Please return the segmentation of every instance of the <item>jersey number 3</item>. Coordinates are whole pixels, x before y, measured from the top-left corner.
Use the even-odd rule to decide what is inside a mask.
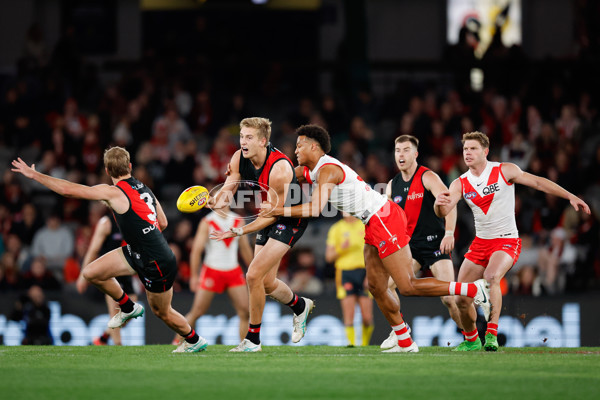
[[[156,209],[153,204],[153,200],[152,196],[148,193],[144,193],[140,194],[140,197],[146,204],[151,213],[147,215],[148,219],[153,222],[157,220]]]

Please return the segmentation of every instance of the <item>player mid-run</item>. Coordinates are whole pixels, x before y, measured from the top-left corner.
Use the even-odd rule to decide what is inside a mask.
[[[549,180],[523,171],[516,164],[492,162],[487,160],[489,149],[489,138],[479,131],[463,134],[463,155],[468,171],[452,182],[448,191],[441,193],[437,198],[434,207],[438,216],[443,217],[453,210],[459,200],[464,199],[472,210],[475,222],[476,236],[466,254],[458,276],[458,280],[486,279],[490,284],[490,295],[494,308],[488,323],[485,338],[485,351],[498,351],[497,333],[502,301],[500,281],[517,260],[521,250],[521,242],[519,238],[515,218],[515,182],[569,200],[575,210],[581,209],[590,215],[590,209],[585,202]],[[457,302],[459,310],[465,341],[453,350],[458,351],[467,351],[480,350],[482,346],[476,326],[476,313],[471,299],[459,298]]]

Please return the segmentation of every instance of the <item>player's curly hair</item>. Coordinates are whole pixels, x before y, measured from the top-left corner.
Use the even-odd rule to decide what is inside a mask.
[[[465,133],[462,138],[462,142],[463,146],[466,140],[474,140],[478,141],[481,145],[483,149],[489,148],[490,147],[490,143],[489,139],[487,135],[483,133],[478,131],[474,131],[474,132]]]
[[[117,178],[125,176],[131,173],[130,166],[130,156],[129,152],[125,149],[121,147],[116,146],[106,149],[104,153],[104,164],[107,171],[110,176],[114,178]]]
[[[298,128],[296,132],[298,136],[305,136],[318,142],[321,148],[326,154],[330,152],[331,148],[330,136],[328,132],[322,127],[317,125],[312,124],[310,125],[304,125]]]

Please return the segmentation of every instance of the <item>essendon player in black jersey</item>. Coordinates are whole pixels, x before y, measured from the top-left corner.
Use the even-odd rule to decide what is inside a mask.
[[[246,278],[250,294],[249,329],[245,339],[232,352],[252,352],[261,351],[260,330],[266,295],[290,307],[294,313],[292,339],[294,343],[299,342],[305,334],[308,315],[314,306],[314,302],[310,299],[299,297],[282,281],[277,278],[277,272],[281,259],[303,234],[308,221],[298,218],[259,217],[252,222],[240,228],[233,228],[226,232],[216,232],[211,235],[211,239],[222,240],[234,236],[257,232],[254,258],[249,267]],[[292,162],[282,153],[270,144],[271,123],[268,119],[255,117],[242,120],[240,124],[240,149],[233,155],[229,166],[227,179],[220,191],[208,201],[208,206],[217,210],[227,204],[240,183],[250,183],[261,188],[263,199],[281,205],[292,200],[291,190],[298,185]]]
[[[429,267],[434,277],[441,280],[450,281],[455,281],[454,268],[450,257],[450,253],[454,247],[454,236],[457,214],[455,209],[444,219],[437,217],[434,211],[434,203],[437,195],[448,189],[436,173],[417,163],[419,141],[416,137],[409,135],[402,135],[395,140],[395,161],[400,172],[387,184],[386,193],[389,198],[404,209],[407,219],[407,233],[411,238],[409,244],[413,260],[413,269],[415,273],[422,268]],[[460,319],[454,296],[445,296],[440,299],[448,309],[451,317],[460,328]],[[382,343],[381,348],[390,348],[396,344],[396,338],[393,330],[389,337]],[[394,281],[390,278],[389,287],[397,298]]]
[[[109,328],[118,328],[130,319],[143,315],[144,309],[141,304],[132,302],[114,277],[120,276],[138,274],[146,289],[147,299],[154,314],[173,330],[186,339],[174,352],[196,352],[204,350],[207,345],[206,340],[198,336],[183,316],[171,307],[172,293],[172,285],[177,273],[175,258],[161,232],[167,225],[167,219],[161,206],[149,188],[131,176],[131,166],[129,153],[121,147],[113,147],[105,151],[104,156],[105,169],[114,185],[101,184],[91,187],[56,178],[37,172],[34,165],[29,166],[20,158],[12,161],[12,170],[38,182],[59,194],[68,197],[103,201],[111,208],[127,245],[111,251],[87,265],[83,273],[85,278],[117,302],[121,309],[108,323]]]

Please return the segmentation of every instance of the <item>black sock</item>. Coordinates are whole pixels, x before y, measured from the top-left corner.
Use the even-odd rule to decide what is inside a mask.
[[[117,303],[118,303],[122,312],[126,313],[130,313],[133,311],[134,307],[134,303],[133,303],[125,292],[123,292],[123,294],[118,300],[117,298]]]
[[[258,324],[249,324],[249,327],[248,332],[246,336],[246,339],[250,340],[252,343],[257,345],[260,344],[260,331],[261,325],[260,323]]]
[[[289,303],[285,304],[290,307],[294,313],[294,314],[298,315],[302,313],[304,311],[305,307],[305,303],[304,298],[300,297],[295,294],[294,294],[292,299]]]
[[[109,339],[109,334],[105,332],[99,337],[101,338],[99,338],[102,343],[107,343]]]
[[[199,337],[193,328],[192,329],[187,335],[183,335],[184,340],[189,343],[192,344],[198,343]]]

